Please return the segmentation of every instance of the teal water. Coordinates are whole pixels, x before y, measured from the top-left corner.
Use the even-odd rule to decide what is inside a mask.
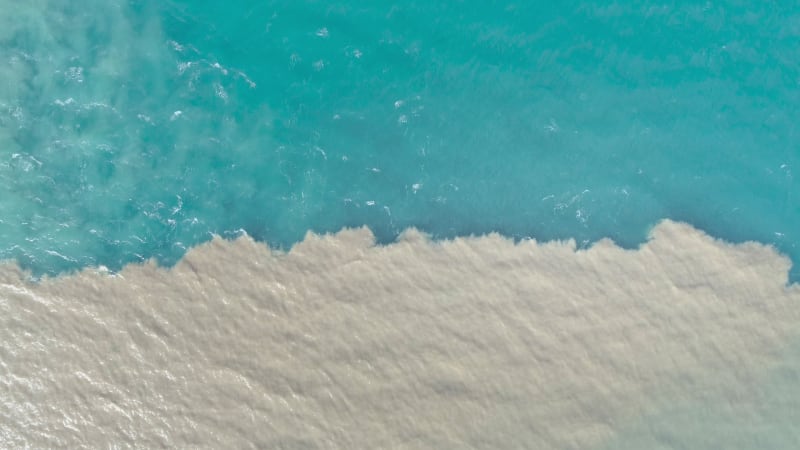
[[[13,259],[36,273],[55,274],[98,263],[116,269],[129,262],[155,257],[165,264],[173,263],[190,247],[217,234],[231,237],[243,231],[274,246],[288,247],[310,230],[321,232],[367,224],[384,243],[412,225],[440,238],[497,231],[518,238],[574,238],[584,246],[606,235],[628,247],[644,241],[649,227],[661,218],[680,219],[728,241],[759,240],[800,261],[800,201],[794,172],[800,169],[797,126],[800,95],[800,11],[791,2],[720,2],[684,5],[643,1],[609,2],[412,1],[402,2],[240,1],[111,1],[1,0],[0,21],[0,259]]]

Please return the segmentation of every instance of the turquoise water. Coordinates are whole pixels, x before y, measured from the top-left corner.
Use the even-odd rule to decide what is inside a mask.
[[[791,2],[721,2],[687,5],[638,1],[595,3],[588,2],[426,1],[388,2],[104,1],[69,2],[37,0],[21,3],[2,0],[0,40],[0,259],[13,259],[37,273],[55,274],[98,263],[116,270],[126,263],[154,257],[166,264],[174,263],[188,248],[217,234],[234,237],[243,230],[260,240],[286,248],[312,230],[320,232],[367,224],[384,243],[412,225],[440,238],[497,231],[518,238],[574,238],[584,246],[606,235],[628,247],[643,242],[651,225],[664,217],[685,221],[728,241],[758,240],[800,260],[800,200],[794,172],[800,169],[797,128],[800,99],[800,12]]]

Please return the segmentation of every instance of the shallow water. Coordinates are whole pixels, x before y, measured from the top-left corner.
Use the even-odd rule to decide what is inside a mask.
[[[578,3],[444,2],[339,2],[214,2],[94,1],[80,8],[56,1],[40,0],[4,7],[0,52],[4,65],[0,90],[0,258],[11,258],[41,274],[100,264],[118,270],[124,263],[154,257],[171,264],[190,247],[217,234],[233,237],[240,229],[275,246],[288,247],[309,231],[335,231],[345,226],[368,225],[383,243],[393,240],[401,230],[414,225],[440,238],[497,231],[511,237],[574,238],[586,244],[606,236],[628,247],[640,244],[652,224],[665,217],[683,220],[729,241],[759,240],[798,258],[800,211],[793,174],[799,159],[796,137],[800,17],[791,5],[742,5],[732,2],[677,7],[646,2],[627,2],[598,6]]]
[[[375,2],[115,1],[0,0],[0,261],[0,384],[7,387],[0,405],[1,446],[266,446],[286,448],[420,447],[631,448],[797,448],[800,444],[798,385],[800,313],[797,301],[800,266],[757,244],[728,245],[696,231],[732,242],[755,241],[772,246],[796,263],[800,257],[800,210],[796,124],[800,77],[800,12],[789,3],[744,4],[730,1],[683,6],[632,1],[596,5],[578,2]],[[173,270],[131,264],[154,259]],[[310,234],[365,226],[325,238]],[[597,240],[608,236],[628,251]]]
[[[245,236],[232,242],[218,239],[192,250],[169,271],[151,264],[128,266],[114,276],[93,270],[27,284],[16,266],[0,266],[0,384],[6,389],[0,404],[0,447],[90,447],[105,446],[237,448],[485,448],[582,449],[601,448],[698,448],[705,443],[714,449],[738,436],[746,443],[783,443],[787,449],[800,445],[796,369],[798,358],[784,351],[796,337],[800,315],[800,285],[785,286],[789,260],[758,244],[732,246],[712,239],[684,224],[663,222],[643,248],[628,252],[606,241],[580,252],[574,242],[514,242],[497,235],[435,243],[412,229],[398,243],[376,247],[368,229],[347,230],[333,236],[310,235],[287,254],[273,251]]]

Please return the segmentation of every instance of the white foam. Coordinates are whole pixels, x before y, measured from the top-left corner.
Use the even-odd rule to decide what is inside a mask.
[[[417,230],[407,230],[395,244],[377,247],[368,229],[345,230],[332,236],[308,235],[288,253],[274,252],[245,235],[231,242],[217,238],[191,251],[169,271],[152,263],[128,266],[115,277],[96,269],[28,285],[21,270],[7,264],[0,272],[0,379],[5,393],[0,406],[0,446],[104,446],[115,443],[151,446],[404,448],[585,448],[608,441],[620,427],[651,411],[660,399],[701,399],[707,396],[746,397],[748,384],[766,369],[800,323],[800,287],[786,285],[789,260],[760,244],[728,245],[685,225],[665,220],[652,231],[652,239],[638,250],[624,250],[604,240],[587,250],[576,250],[575,242],[515,243],[496,234],[434,243]]]

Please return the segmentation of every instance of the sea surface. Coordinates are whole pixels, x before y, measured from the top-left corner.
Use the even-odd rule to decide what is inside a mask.
[[[126,269],[155,260],[163,278],[193,247],[251,239],[282,255],[303,244],[315,249],[296,269],[314,267],[318,235],[366,227],[377,247],[366,246],[363,255],[401,246],[408,231],[423,233],[426,249],[473,236],[483,245],[502,236],[516,243],[573,242],[572,259],[609,239],[619,247],[609,253],[626,260],[619,267],[649,260],[647,244],[667,218],[691,235],[702,233],[702,248],[724,248],[706,261],[737,261],[742,264],[682,286],[680,262],[665,265],[664,283],[645,284],[623,295],[665,299],[679,291],[705,298],[712,286],[733,285],[749,276],[746,259],[730,256],[755,244],[771,249],[776,278],[764,276],[764,286],[782,285],[782,294],[756,287],[730,295],[770,304],[784,294],[796,300],[800,280],[800,9],[795,2],[0,0],[0,260],[9,274],[0,297],[36,293],[37,281],[84,287],[77,279],[92,270],[123,277]],[[762,372],[707,401],[688,401],[696,392],[681,391],[682,401],[624,410],[595,440],[543,440],[535,445],[585,448],[715,448],[716,442],[703,429],[721,430],[718,435],[732,440],[733,432],[752,449],[800,446],[800,405],[790,399],[800,386],[800,321],[770,329],[740,327],[713,345],[764,336],[765,352],[776,357]],[[3,303],[9,343],[35,329],[22,303]],[[413,285],[421,297],[446,302],[457,274],[448,275],[449,284],[420,283],[391,288],[398,301],[409,300],[396,292]],[[31,367],[9,361],[32,350],[4,348],[0,356],[8,388]],[[456,265],[471,252],[425,257],[418,264]],[[727,358],[702,369],[706,381],[739,365]],[[8,439],[5,443],[34,445],[75,445],[78,441]],[[310,298],[294,277],[253,291],[296,285],[295,298]],[[303,449],[321,441],[242,441]],[[612,302],[609,291],[579,288],[574,295]],[[201,445],[172,435],[142,445]],[[189,284],[172,292],[177,298],[205,298]],[[745,406],[732,411],[729,393],[749,392]],[[241,338],[254,345],[288,337],[253,334]],[[457,444],[458,440],[406,441],[408,447]],[[740,354],[741,367],[757,367],[756,349]],[[472,264],[461,269],[477,280],[491,268]],[[703,257],[663,247],[701,268]],[[604,339],[630,339],[625,330],[609,327]],[[107,432],[107,444],[137,436]],[[497,288],[508,296],[523,294],[510,283]],[[133,288],[114,287],[117,300],[130,296]],[[503,445],[478,439],[461,443],[478,447]],[[357,444],[356,440],[329,440],[330,446]],[[7,401],[3,417],[19,417]],[[590,285],[600,278],[572,274]],[[78,323],[46,322],[69,330]],[[791,301],[785,307],[786,317],[796,318]],[[730,298],[732,311],[748,301]],[[447,315],[447,307],[420,310]],[[635,283],[617,271],[618,283]],[[685,242],[682,238],[664,237],[661,242]]]
[[[683,6],[646,1],[590,2],[429,1],[388,2],[88,0],[79,4],[53,0],[5,1],[2,9],[0,111],[0,258],[14,260],[38,274],[55,274],[97,264],[118,270],[126,263],[154,258],[172,265],[191,247],[216,235],[235,236],[242,231],[276,247],[288,248],[308,231],[331,232],[349,226],[368,225],[381,242],[389,242],[411,225],[440,238],[495,232],[511,237],[544,240],[574,238],[585,246],[605,236],[629,248],[644,242],[648,229],[662,218],[680,219],[727,241],[754,240],[772,245],[795,260],[800,257],[800,186],[793,175],[800,163],[797,124],[800,117],[800,12],[792,2],[698,2]]]

